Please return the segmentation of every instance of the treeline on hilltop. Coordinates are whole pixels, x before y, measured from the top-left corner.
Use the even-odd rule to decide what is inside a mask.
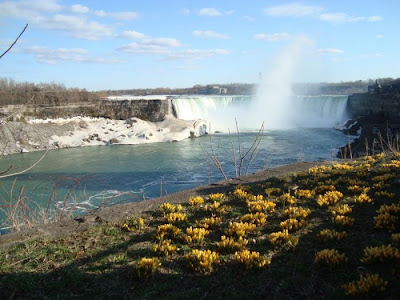
[[[90,92],[85,89],[73,88],[66,88],[64,84],[56,83],[42,83],[38,84],[27,82],[17,82],[12,79],[6,78],[0,78],[0,105],[21,104],[42,104],[48,104],[59,105],[65,103],[72,103],[91,102],[97,100],[101,94]]]

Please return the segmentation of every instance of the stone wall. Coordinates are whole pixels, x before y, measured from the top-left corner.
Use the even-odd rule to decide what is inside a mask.
[[[0,118],[12,115],[13,120],[18,120],[22,117],[27,120],[37,118],[44,119],[65,118],[77,116],[102,117],[113,119],[119,119],[123,120],[132,117],[136,117],[146,121],[157,122],[162,121],[169,111],[169,100],[100,100],[93,102],[87,102],[64,104],[65,105],[53,103],[43,104],[10,105],[0,106]]]

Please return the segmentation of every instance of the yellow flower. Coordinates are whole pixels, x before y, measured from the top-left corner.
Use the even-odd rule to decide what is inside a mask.
[[[373,201],[367,194],[363,193],[358,196],[354,197],[354,201],[357,203],[372,203]]]
[[[186,232],[187,234],[184,238],[184,239],[187,243],[198,242],[202,241],[207,234],[211,233],[207,230],[203,228],[194,228],[191,226],[186,229]]]
[[[202,197],[198,196],[196,197],[190,197],[189,200],[189,204],[192,206],[198,206],[204,203],[204,199]]]
[[[222,219],[219,217],[212,217],[208,218],[205,218],[201,220],[197,224],[198,227],[202,227],[206,229],[213,228],[215,228],[222,223]]]
[[[299,189],[298,191],[297,189],[295,193],[297,197],[304,199],[309,199],[314,197],[315,195],[315,191],[306,189]]]
[[[343,254],[339,253],[336,249],[323,249],[315,254],[315,258],[314,261],[316,264],[320,264],[329,266],[331,268],[348,261],[347,257]]]
[[[158,258],[149,258],[143,257],[136,263],[135,267],[137,276],[141,278],[145,278],[149,276],[153,273],[157,271],[161,264]]]
[[[322,239],[326,241],[327,240],[340,240],[346,237],[347,237],[347,233],[345,231],[341,232],[337,232],[336,230],[324,229],[325,230],[321,230],[319,234],[317,236]]]
[[[294,235],[289,234],[288,230],[281,230],[283,231],[273,232],[271,233],[268,238],[271,244],[275,246],[279,246],[283,244],[286,244],[291,247],[295,247],[296,246],[298,242],[298,238],[293,236]]]
[[[364,249],[364,253],[361,262],[369,264],[370,263],[380,262],[381,263],[393,261],[394,263],[398,263],[400,260],[400,251],[396,248],[391,246],[393,245],[389,244],[388,245],[384,245],[376,247],[368,247]]]
[[[282,230],[295,231],[299,229],[307,224],[307,221],[303,219],[299,221],[299,220],[291,218],[280,223],[280,228],[281,226]]]
[[[340,201],[343,197],[343,195],[341,192],[335,191],[328,191],[323,195],[319,195],[317,201],[318,205],[321,206],[329,206],[335,204]]]
[[[334,223],[339,225],[346,226],[352,226],[354,223],[354,218],[340,215],[337,215],[332,219]]]
[[[253,251],[252,252],[246,249],[243,250],[235,253],[235,256],[238,263],[243,264],[246,268],[247,269],[260,268],[266,265],[271,263],[270,259],[267,258],[263,256],[261,256],[259,252]]]
[[[284,213],[286,217],[290,218],[294,218],[294,219],[298,218],[302,218],[303,219],[307,218],[311,211],[310,209],[305,209],[301,207],[290,207],[286,209],[285,209]]]
[[[349,204],[337,204],[337,205],[330,207],[329,206],[329,211],[334,215],[342,215],[353,212],[352,211],[352,208],[347,205]]]
[[[185,258],[188,262],[191,268],[195,270],[196,271],[203,273],[211,273],[214,269],[215,266],[220,264],[220,261],[219,254],[213,251],[209,250],[203,250],[193,249],[191,252],[185,255]]]
[[[240,236],[244,236],[249,232],[254,232],[256,229],[256,225],[254,224],[249,223],[245,222],[230,222],[229,225],[227,232],[227,234],[231,236],[235,234],[240,237]]]
[[[157,253],[163,254],[163,255],[167,256],[173,253],[177,250],[177,248],[176,246],[171,244],[171,240],[169,239],[165,240],[161,240],[158,244],[153,245],[153,251]]]
[[[181,233],[181,229],[171,224],[166,224],[162,225],[159,225],[157,229],[157,232],[155,237],[157,240],[161,240],[165,238],[178,238]]]
[[[165,218],[168,223],[173,223],[186,221],[187,219],[186,215],[183,213],[170,213],[166,215],[165,214]]]
[[[178,212],[182,210],[182,205],[178,204],[179,205],[175,205],[168,203],[164,203],[159,206],[159,209],[164,215],[167,214],[175,212]]]
[[[297,201],[295,197],[290,195],[289,193],[286,193],[281,196],[280,195],[280,200],[284,202],[285,203],[289,203],[287,204],[291,205],[297,202]]]
[[[236,241],[233,237],[227,237],[224,235],[222,236],[221,237],[221,241],[217,243],[217,246],[220,252],[229,252],[233,251],[240,250],[247,246],[248,242],[249,241],[241,236],[240,235]]]
[[[357,297],[365,297],[370,298],[368,297],[373,296],[378,292],[385,291],[388,284],[388,282],[380,278],[378,274],[370,274],[368,273],[364,275],[360,273],[360,279],[357,281],[353,281],[347,284],[343,284],[343,288],[346,294]]]
[[[209,197],[212,201],[223,201],[225,199],[225,195],[221,193],[216,193],[214,194],[210,194]]]
[[[260,212],[256,212],[258,213],[251,213],[243,215],[240,220],[243,222],[247,222],[252,224],[256,224],[256,226],[261,226],[265,224],[266,222],[267,217],[264,213]]]

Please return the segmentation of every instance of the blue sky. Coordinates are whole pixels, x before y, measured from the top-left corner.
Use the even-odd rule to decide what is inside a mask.
[[[14,49],[0,61],[0,77],[8,77],[18,81],[63,83],[68,87],[77,87],[92,90],[167,87],[189,87],[197,84],[220,83],[258,83],[260,73],[273,77],[287,61],[293,64],[290,80],[298,82],[334,82],[384,77],[399,77],[400,63],[400,41],[398,37],[400,2],[396,0],[368,1],[259,1],[255,0],[205,1],[152,0],[140,1],[104,1],[23,0],[19,1],[0,1],[0,51],[6,50],[27,22],[29,27]]]

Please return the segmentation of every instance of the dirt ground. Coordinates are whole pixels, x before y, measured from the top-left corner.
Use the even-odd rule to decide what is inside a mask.
[[[100,222],[113,222],[129,216],[139,216],[141,213],[157,209],[160,204],[165,202],[176,203],[187,202],[190,197],[195,196],[205,196],[214,193],[224,193],[233,190],[234,186],[241,184],[255,183],[263,181],[271,177],[281,177],[291,173],[295,173],[308,170],[311,166],[331,164],[334,162],[324,162],[304,162],[287,165],[236,178],[222,181],[213,184],[201,186],[196,188],[182,191],[176,193],[153,199],[107,207],[84,216],[74,219],[67,219],[60,222],[43,225],[24,231],[11,233],[0,236],[0,249],[4,249],[16,244],[40,237],[44,237],[53,238],[67,235],[77,231],[87,230],[89,227],[94,226]]]

